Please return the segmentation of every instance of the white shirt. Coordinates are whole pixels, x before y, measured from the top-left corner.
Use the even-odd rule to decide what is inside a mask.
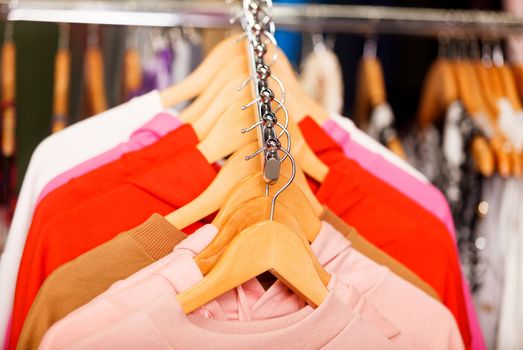
[[[59,132],[48,137],[42,141],[32,155],[22,186],[10,230],[8,235],[5,249],[0,259],[0,344],[4,344],[5,332],[12,310],[16,281],[21,258],[38,196],[47,183],[62,173],[128,140],[134,131],[164,109],[161,101],[160,92],[155,90],[121,105],[75,124]]]
[[[497,332],[497,349],[523,349],[523,342],[520,333],[521,326],[523,319],[523,302],[521,298],[521,291],[523,287],[523,271],[522,267],[523,239],[522,235],[523,227],[523,179],[507,179],[503,198],[502,209],[503,216],[500,220],[500,229],[504,235],[500,249],[503,257],[503,281],[499,311],[499,322]],[[499,103],[501,114],[499,120],[500,127],[517,150],[521,151],[523,144],[523,131],[518,114],[507,99],[501,99]]]

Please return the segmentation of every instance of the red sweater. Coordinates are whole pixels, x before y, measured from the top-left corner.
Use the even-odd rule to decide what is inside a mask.
[[[155,212],[162,214],[166,214],[184,205],[201,193],[210,184],[216,173],[214,169],[194,146],[199,142],[191,126],[182,126],[152,145],[137,151],[126,154],[118,160],[70,181],[47,195],[37,207],[27,238],[18,275],[13,310],[10,348],[14,349],[26,316],[41,285],[45,279],[54,269],[112,238],[117,234],[137,226]],[[192,232],[200,226],[196,223],[188,228],[186,232]]]

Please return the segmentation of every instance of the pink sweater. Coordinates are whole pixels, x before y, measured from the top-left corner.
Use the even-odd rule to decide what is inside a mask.
[[[349,133],[333,120],[328,120],[323,126],[326,132],[339,144],[343,147],[345,155],[349,158],[356,160],[361,166],[387,183],[396,188],[408,197],[414,200],[423,207],[441,220],[446,226],[450,234],[455,238],[455,230],[453,221],[449,206],[441,192],[431,184],[424,183],[381,157],[380,155],[372,152],[352,140]],[[470,328],[472,336],[472,350],[484,350],[486,347],[476,311],[475,311],[470,290],[467,281],[463,278],[463,288]]]
[[[185,316],[173,294],[175,288],[161,295],[152,303],[99,333],[87,337],[72,345],[70,349],[224,349],[294,349],[298,350],[315,349],[396,349],[397,347],[389,340],[363,321],[358,311],[364,302],[359,292],[353,288],[345,286],[334,277],[330,285],[330,292],[326,300],[316,309],[306,307],[294,313],[274,319],[245,322],[235,322],[206,319],[195,315]]]
[[[351,248],[349,242],[329,224],[323,223],[322,230],[311,246],[321,263],[345,285],[361,293],[364,302],[357,310],[363,321],[394,344],[402,348],[447,349],[459,349],[463,347],[455,321],[445,308],[384,268],[375,264]],[[179,245],[172,254],[123,281],[116,283],[108,291],[53,326],[46,335],[41,345],[41,349],[58,349],[69,348],[81,339],[89,339],[105,332],[106,328],[118,320],[124,322],[131,315],[141,314],[145,306],[159,299],[163,293],[170,294],[174,301],[172,288],[179,292],[198,282],[202,277],[192,257],[212,240],[216,232],[215,228],[209,225],[196,232]],[[277,281],[266,293],[255,278],[237,289],[226,294],[194,313],[191,317],[210,320],[251,320],[274,319],[298,312],[305,305],[282,284]]]

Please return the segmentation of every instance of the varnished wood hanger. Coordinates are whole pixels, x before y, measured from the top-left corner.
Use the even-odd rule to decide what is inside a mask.
[[[267,218],[270,210],[272,197],[263,195],[265,184],[261,172],[243,180],[228,197],[226,201],[213,221],[214,226],[224,229],[222,234],[218,235],[206,248],[194,258],[204,275],[212,268],[227,245],[235,236],[243,230],[246,223],[258,222]],[[308,242],[313,242],[321,227],[321,222],[318,216],[323,210],[320,205],[320,212],[316,213],[306,197],[297,184],[292,183],[278,198],[275,220],[282,223],[296,231],[303,232]],[[250,215],[248,220],[235,214],[238,208],[247,203],[258,203],[259,208],[249,213],[245,211],[246,215]],[[282,186],[271,186],[272,195]],[[282,175],[278,183],[282,184],[288,181]],[[294,225],[292,220],[296,221]]]
[[[516,82],[516,78],[512,70],[506,65],[497,68],[500,74],[504,93],[504,96],[509,99],[513,108],[517,111],[523,110],[523,106],[517,90]]]
[[[502,97],[509,101],[511,109],[515,112],[522,112],[522,105],[518,94],[514,76],[511,69],[506,66],[501,45],[498,41],[493,49],[492,57],[493,55],[494,68],[496,72],[503,96]],[[512,166],[512,174],[517,177],[520,177],[523,173],[523,161],[521,151],[515,148],[514,146],[511,154]]]
[[[249,75],[248,70],[246,56],[244,55],[240,55],[228,63],[218,72],[214,78],[209,81],[209,85],[203,90],[193,102],[180,113],[179,119],[186,123],[192,123],[204,115],[208,111],[211,104],[218,100],[216,97],[223,91],[230,91],[230,93],[237,93],[236,87],[241,84],[241,80]]]
[[[446,58],[438,58],[430,67],[424,82],[418,112],[418,122],[421,128],[423,129],[434,123],[437,117],[443,114],[450,104],[459,98],[458,89],[451,64]]]
[[[496,68],[502,84],[503,92],[504,97],[507,98],[510,103],[512,108],[515,112],[520,111],[520,113],[523,109],[517,90],[514,76],[510,68],[504,64],[501,66]],[[523,174],[523,160],[522,155],[519,151],[514,148],[511,154],[512,162],[512,174],[517,177],[521,177]]]
[[[55,59],[54,83],[53,106],[53,117],[51,129],[53,134],[67,127],[70,78],[71,57],[68,42],[69,31],[68,24],[60,24],[60,31],[59,44]]]
[[[357,79],[357,84],[355,100],[354,113],[357,123],[362,129],[367,129],[368,125],[368,119],[373,108],[379,105],[386,103],[386,91],[382,68],[379,60],[375,57],[364,57],[360,61],[358,68]]]
[[[447,59],[443,57],[439,57],[430,67],[424,83],[418,113],[418,121],[421,128],[425,128],[436,121],[439,116],[443,115],[452,102],[462,100],[467,110],[471,114],[480,109],[481,101],[478,100],[479,96],[473,95],[471,91],[466,86],[470,80],[465,71],[463,63],[452,63]],[[472,143],[472,155],[477,168],[485,176],[491,176],[494,170],[494,159],[487,142],[483,137],[475,137]]]
[[[174,107],[180,103],[191,99],[199,95],[209,84],[213,77],[223,69],[224,62],[228,62],[233,58],[241,55],[245,55],[245,43],[242,41],[237,41],[238,36],[230,37],[217,44],[205,58],[201,64],[188,76],[182,81],[160,92],[162,102],[165,107]]]
[[[251,142],[246,145],[238,149],[227,161],[211,184],[196,198],[189,203],[166,216],[166,219],[178,229],[182,229],[217,211],[221,208],[227,197],[238,184],[246,178],[261,171],[260,162],[256,160],[246,161],[244,156],[252,154],[258,149],[257,142]],[[318,215],[323,209],[310,189],[303,174],[298,170],[295,182],[300,188]],[[281,175],[290,177],[290,170],[284,161],[281,170]],[[253,187],[256,195],[260,195],[261,188],[257,187]]]
[[[165,107],[172,107],[179,103],[193,98],[203,93],[207,87],[213,86],[212,91],[216,92],[227,82],[238,80],[239,85],[246,77],[245,65],[240,64],[241,60],[237,57],[246,57],[245,41],[236,42],[236,36],[227,38],[216,46],[194,72],[181,82],[161,92],[162,101]],[[280,51],[278,59],[271,68],[274,75],[285,81],[286,91],[292,91],[295,100],[294,104],[302,106],[299,114],[292,116],[298,122],[307,116],[311,116],[317,123],[321,124],[330,118],[329,113],[322,108],[319,104],[308,96],[301,86],[291,65],[285,55]],[[180,117],[187,122],[193,122],[202,115],[208,105],[204,102],[209,100],[213,94],[209,93],[207,98]],[[275,49],[269,45],[267,55],[272,56]],[[216,62],[230,62],[225,68]],[[215,80],[223,84],[211,84]]]
[[[232,112],[224,113],[234,104],[236,107],[239,103],[242,106],[248,104],[252,99],[250,89],[247,88],[240,91],[237,90],[238,82],[232,81],[225,85],[213,99],[211,103],[207,105],[207,109],[195,120],[190,123],[199,139],[202,140],[208,135],[219,118],[226,118]],[[243,113],[244,115],[249,113]]]
[[[88,39],[88,46],[86,50],[85,66],[86,78],[86,85],[90,111],[93,114],[99,114],[107,109],[107,105],[104,78],[104,68],[103,57],[101,49],[99,46],[99,39],[98,26],[89,26]]]
[[[523,65],[519,63],[513,63],[510,68],[511,68],[513,75],[515,79],[516,88],[520,99],[523,99]]]
[[[244,230],[232,240],[214,267],[201,282],[177,295],[177,299],[185,313],[190,313],[226,292],[265,272],[269,271],[289,287],[296,294],[313,307],[320,305],[327,297],[328,291],[311,258],[313,253],[307,243],[288,227],[275,221],[264,220]]]
[[[242,93],[235,92],[232,96],[229,91],[223,91],[214,99],[218,101],[214,108],[209,108],[202,122],[194,121],[195,130],[200,139],[205,136],[198,146],[199,150],[205,155],[207,160],[212,163],[231,154],[240,147],[255,139],[255,133],[241,134],[239,130],[247,128],[255,122],[253,107],[242,112],[241,107],[248,103],[247,99],[241,99]],[[293,145],[295,158],[304,171],[318,182],[322,182],[328,172],[328,168],[314,153],[307,144],[297,126],[290,119],[289,128],[294,141]],[[302,101],[297,99],[294,90],[289,90],[287,86],[288,81],[285,77],[285,83],[287,91],[285,103],[289,112],[289,117],[301,115],[306,117],[309,111],[305,109],[312,98],[305,97]],[[221,106],[228,106],[225,112],[221,113],[217,110]],[[284,61],[284,55],[280,53],[280,57],[277,62]],[[206,136],[207,129],[213,125]],[[280,112],[280,121],[283,115]]]
[[[355,104],[354,111],[358,126],[364,130],[368,129],[369,118],[374,108],[387,102],[386,94],[385,81],[382,66],[374,51],[372,54],[365,53],[360,62],[357,76]],[[396,136],[388,140],[386,145],[390,150],[401,158],[406,160],[406,155],[400,140]]]
[[[3,104],[2,113],[2,154],[6,157],[10,157],[14,155],[16,146],[16,121],[15,108],[16,78],[16,47],[13,39],[12,38],[12,22],[5,29],[11,31],[9,38],[6,34],[2,45],[1,62],[2,104]]]
[[[272,205],[272,197],[268,196],[261,196],[249,199],[233,209],[232,213],[222,226],[218,226],[215,219],[212,224],[220,228],[220,230],[213,241],[199,254],[194,258],[200,268],[202,273],[206,274],[215,266],[221,255],[227,248],[230,242],[245,229],[258,222],[265,221],[270,214]],[[321,221],[315,216],[303,195],[299,193],[298,189],[287,195],[285,200],[281,200],[278,196],[277,210],[275,212],[274,221],[281,223],[296,233],[308,248],[308,244],[311,243],[318,234],[321,227]],[[326,286],[330,277],[319,262],[313,253],[311,258],[322,281]],[[235,206],[235,201],[231,202],[227,201],[222,210],[231,204]],[[307,227],[305,223],[299,220],[304,219],[313,227]],[[264,183],[261,183],[261,188],[265,188]]]
[[[457,82],[459,97],[468,112],[468,116],[472,118],[476,118],[477,114],[485,110],[485,103],[483,102],[481,93],[477,88],[478,85],[473,68],[470,61],[458,61],[453,64],[453,67]],[[495,160],[494,155],[488,140],[481,136],[475,136],[472,141],[471,149],[473,158],[477,169],[486,177],[492,176],[495,170]],[[500,169],[505,168],[506,160],[502,154],[499,154]]]
[[[138,51],[135,47],[128,47],[125,52],[123,63],[123,93],[122,93],[124,100],[128,99],[138,92],[142,84],[142,64],[140,55]]]

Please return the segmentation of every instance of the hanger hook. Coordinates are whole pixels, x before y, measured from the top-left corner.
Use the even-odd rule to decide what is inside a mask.
[[[274,220],[274,216],[275,208],[276,201],[280,194],[288,188],[294,180],[295,179],[296,171],[296,164],[293,156],[285,149],[280,147],[279,151],[281,151],[286,154],[284,155],[289,158],[291,162],[292,168],[291,176],[284,186],[278,190],[275,194],[272,199],[270,215],[270,221]]]

